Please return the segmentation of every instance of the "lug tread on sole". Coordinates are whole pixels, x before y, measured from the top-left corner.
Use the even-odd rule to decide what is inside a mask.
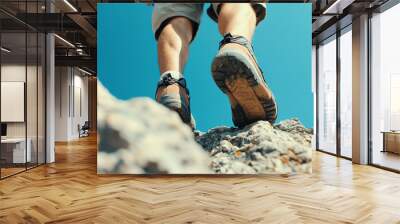
[[[263,80],[260,80],[252,74],[251,69],[244,63],[240,63],[235,57],[231,56],[222,56],[214,59],[212,67],[213,78],[217,85],[223,93],[228,94],[233,96],[232,90],[227,86],[226,82],[231,82],[238,79],[246,79],[250,87],[254,87],[262,84]],[[265,119],[273,123],[275,122],[277,116],[276,111],[277,111],[276,104],[274,100],[267,100],[261,99],[257,97],[258,101],[262,106],[264,110],[265,114]],[[234,122],[236,126],[242,127],[252,122],[244,119],[240,119],[235,121]],[[235,113],[240,113],[239,117],[244,118],[246,117],[243,110],[241,113],[240,111],[236,110]]]

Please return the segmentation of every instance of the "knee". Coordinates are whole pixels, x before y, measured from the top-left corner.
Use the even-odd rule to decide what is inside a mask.
[[[219,16],[225,17],[229,17],[234,16],[239,17],[244,20],[251,19],[255,19],[256,15],[251,3],[222,3],[219,10]]]
[[[192,35],[193,30],[192,26],[192,22],[188,19],[184,17],[176,17],[171,19],[168,23],[163,29],[160,34],[158,40],[159,45],[165,45],[165,44],[173,48],[180,48],[183,46],[187,46],[191,43],[193,33]]]

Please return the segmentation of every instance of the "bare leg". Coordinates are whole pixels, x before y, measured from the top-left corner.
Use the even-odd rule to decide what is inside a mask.
[[[223,3],[221,6],[218,18],[219,31],[223,35],[229,32],[233,35],[238,35],[246,37],[251,42],[252,38],[256,25],[256,15],[254,10],[250,3]]]
[[[255,30],[257,20],[255,11],[250,3],[225,3],[220,6],[220,10],[218,18],[219,30],[224,37],[224,44],[219,50],[213,61],[211,69],[212,70],[213,78],[217,85],[229,98],[231,104],[233,123],[238,126],[242,127],[253,122],[261,120],[266,120],[272,123],[276,120],[277,114],[277,110],[276,103],[271,91],[265,82],[264,77],[252,52],[250,44]]]
[[[193,36],[193,30],[191,21],[184,17],[175,17],[169,21],[169,22],[162,30],[158,39],[158,58],[160,74],[169,75],[176,79],[182,78],[171,75],[173,74],[183,74],[183,70],[187,60],[189,45]],[[189,107],[190,102],[187,88],[177,83],[159,86],[158,85],[156,96],[157,101],[170,109],[177,112],[183,121],[189,125],[193,130],[195,127],[195,122],[191,115],[190,106]],[[169,76],[161,76],[162,80]]]
[[[184,17],[177,17],[170,20],[169,24],[165,26],[160,35],[158,41],[158,58],[160,73],[161,74],[167,71],[177,71],[183,74],[183,69],[187,59],[188,53],[188,48],[193,35],[193,30],[192,26],[191,21]]]

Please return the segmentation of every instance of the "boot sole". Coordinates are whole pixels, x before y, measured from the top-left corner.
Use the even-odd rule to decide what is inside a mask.
[[[233,121],[236,126],[241,127],[259,120],[268,120],[271,124],[275,122],[277,114],[277,106],[273,95],[269,97],[262,86],[263,84],[269,91],[271,95],[273,93],[264,82],[264,80],[256,74],[257,70],[247,58],[241,53],[233,51],[229,51],[217,55],[212,64],[212,72],[213,78],[219,88],[227,95],[231,96],[237,101],[239,108],[232,108],[232,111],[235,111]]]

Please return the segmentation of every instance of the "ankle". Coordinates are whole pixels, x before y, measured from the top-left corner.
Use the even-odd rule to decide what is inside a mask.
[[[160,76],[160,80],[162,80],[166,77],[169,76],[177,80],[181,79],[182,77],[183,79],[183,74],[177,71],[174,71],[171,70],[163,72]]]
[[[227,32],[229,33],[225,33],[222,40],[220,41],[219,46],[221,47],[225,45],[230,43],[234,43],[239,44],[244,46],[246,45],[250,45],[251,47],[251,41],[247,38],[245,36],[232,34],[233,33]]]
[[[188,90],[186,81],[181,73],[176,71],[167,71],[163,73],[162,73],[160,77],[160,80],[158,81],[156,93],[159,89],[174,88],[183,88],[188,96],[189,94],[189,90]]]

